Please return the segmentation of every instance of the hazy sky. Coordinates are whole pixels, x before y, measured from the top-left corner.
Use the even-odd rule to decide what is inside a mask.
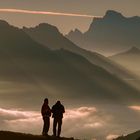
[[[17,0],[0,0],[0,8],[6,8],[23,9],[32,10],[47,11],[65,13],[71,13],[98,16],[103,16],[108,9],[111,9],[116,10],[122,12],[125,16],[129,16],[140,15],[140,11],[139,7],[140,5],[140,1],[138,0],[23,0],[25,1]],[[27,25],[25,26],[30,26],[35,25],[41,22],[47,22],[51,24],[56,25],[61,31],[66,32],[77,27],[81,29],[83,31],[87,30],[88,27],[92,20],[92,18],[78,17],[55,16],[49,15],[38,15],[15,13],[10,13],[0,12],[0,18],[8,21],[12,24],[20,26]]]

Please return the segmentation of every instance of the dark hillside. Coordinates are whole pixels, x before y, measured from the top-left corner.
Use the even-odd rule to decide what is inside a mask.
[[[0,131],[0,139],[3,140],[59,140],[57,139],[62,140],[75,140],[72,138],[58,138],[51,136],[46,136],[48,137],[36,135],[26,134],[14,132],[4,131]]]
[[[138,131],[133,133],[132,133],[125,136],[121,136],[114,140],[140,140],[140,131]]]

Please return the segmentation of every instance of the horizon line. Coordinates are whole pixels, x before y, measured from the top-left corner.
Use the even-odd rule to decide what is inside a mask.
[[[24,9],[5,9],[1,8],[3,9],[0,8],[0,12],[3,12],[16,13],[30,14],[45,15],[60,16],[64,16],[79,17],[89,18],[93,18],[97,17],[98,18],[102,16],[96,16],[84,14],[69,13],[58,12],[44,11],[29,10],[24,10],[26,9],[22,10]]]

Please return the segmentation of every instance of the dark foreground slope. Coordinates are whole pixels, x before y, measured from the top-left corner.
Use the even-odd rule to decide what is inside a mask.
[[[51,136],[47,136],[47,137],[39,135],[26,134],[22,133],[13,132],[7,131],[0,131],[0,139],[3,140],[20,140],[18,139],[23,140],[74,140],[74,138],[67,138],[63,137],[59,138]],[[137,132],[129,134],[125,136],[121,136],[113,140],[140,140],[140,131],[137,131]]]
[[[0,139],[3,140],[59,140],[57,139],[66,140],[73,140],[73,138],[58,138],[50,136],[44,137],[46,136],[42,136],[36,135],[26,134],[14,132],[4,131],[0,131]]]
[[[121,136],[114,140],[140,140],[140,131],[137,131],[137,132],[129,134],[125,136]]]

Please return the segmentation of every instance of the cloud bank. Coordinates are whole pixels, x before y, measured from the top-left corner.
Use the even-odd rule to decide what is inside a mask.
[[[106,139],[107,140],[112,140],[118,137],[119,137],[119,135],[115,135],[111,134],[107,136]]]
[[[63,119],[62,136],[69,137],[70,137],[74,136],[75,138],[82,139],[94,139],[98,140],[103,139],[110,140],[120,135],[124,134],[128,134],[134,130],[138,130],[139,126],[139,114],[137,117],[137,110],[139,113],[139,106],[131,106],[123,108],[122,106],[112,106],[112,108],[105,111],[101,110],[103,109],[99,107],[90,106],[92,107],[85,106],[81,106],[83,107],[71,108],[73,109],[67,109]],[[1,130],[5,130],[16,131],[26,133],[41,134],[43,123],[40,111],[31,111],[12,109],[8,109],[0,108],[0,128]],[[52,117],[51,119],[51,127],[48,134],[52,135]],[[136,110],[136,113],[132,114],[131,110]],[[128,129],[126,132],[126,128]],[[131,119],[134,118],[136,119]]]
[[[140,111],[140,106],[134,105],[135,106],[131,106],[127,107],[129,108],[136,111]]]
[[[78,107],[80,108],[75,108],[66,110],[63,121],[63,126],[62,135],[67,137],[76,136],[77,138],[85,136],[90,134],[85,134],[88,133],[92,133],[94,130],[102,128],[105,124],[105,121],[101,119],[101,118],[97,116],[98,111],[97,108],[93,107]],[[41,134],[43,123],[41,115],[39,111],[38,112],[34,111],[31,111],[7,109],[0,108],[0,129],[4,130],[17,131],[21,132],[37,134]],[[52,126],[50,129],[50,136],[52,133]],[[51,120],[51,127],[52,125],[52,118]]]

